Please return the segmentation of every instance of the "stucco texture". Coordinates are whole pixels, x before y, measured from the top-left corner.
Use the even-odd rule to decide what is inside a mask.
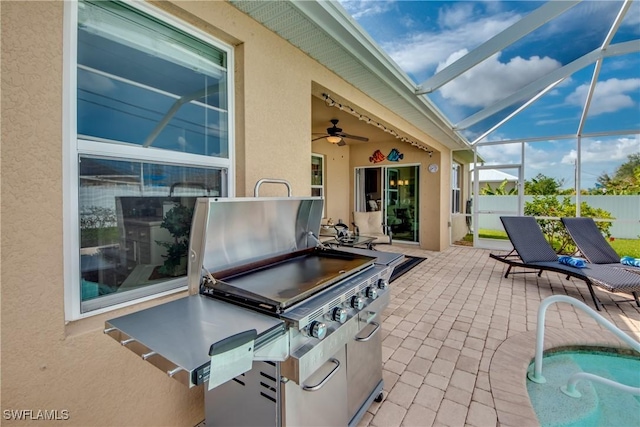
[[[65,143],[63,139],[63,26],[64,6],[62,1],[39,2],[1,2],[2,43],[2,219],[2,315],[2,410],[67,410],[70,417],[65,426],[193,426],[204,418],[202,388],[188,389],[103,334],[104,320],[162,302],[167,298],[67,323],[64,312],[64,259],[78,255],[65,252],[63,244],[64,214],[75,215],[74,208],[63,204],[63,163]],[[292,183],[294,195],[309,195],[311,144],[310,140],[311,96],[316,82],[345,97],[373,114],[386,115],[398,129],[426,141],[427,137],[313,60],[224,1],[161,3],[160,8],[236,46],[236,172],[237,196],[250,195],[257,180],[265,177],[286,178]],[[339,192],[352,183],[352,172],[364,153],[344,157],[344,152],[328,145],[321,149],[328,159],[328,216],[347,218],[352,208],[349,192]],[[442,223],[440,177],[423,174],[421,185],[428,192],[422,197],[421,218]],[[442,231],[431,233],[422,227],[427,248],[442,247]],[[264,187],[264,195],[283,195],[281,187]],[[407,161],[425,163],[422,159],[409,160],[421,154],[406,147]],[[3,420],[3,425],[26,425],[30,422]],[[434,161],[447,162],[434,154]],[[40,420],[31,424],[44,425]]]

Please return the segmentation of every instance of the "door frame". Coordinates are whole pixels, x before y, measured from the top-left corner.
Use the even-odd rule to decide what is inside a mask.
[[[422,163],[404,163],[402,164],[369,165],[363,166],[355,166],[353,170],[354,177],[353,200],[353,210],[357,212],[358,202],[358,187],[359,183],[358,172],[359,169],[369,169],[373,168],[380,169],[381,189],[381,208],[383,211],[383,217],[384,225],[387,226],[386,193],[387,193],[386,184],[388,180],[388,169],[395,169],[407,167],[417,167],[417,172],[418,178],[416,182],[417,187],[416,192],[416,201],[418,214],[420,211],[419,206],[420,200],[421,186],[420,184]],[[400,240],[404,244],[411,244],[420,245],[420,238],[419,227],[418,230],[417,241]],[[420,222],[418,216],[418,225]]]

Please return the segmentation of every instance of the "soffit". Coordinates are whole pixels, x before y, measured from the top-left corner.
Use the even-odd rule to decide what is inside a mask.
[[[254,1],[230,0],[231,4],[282,37],[354,86],[361,90],[375,100],[449,148],[454,149],[469,148],[469,144],[454,133],[450,123],[428,104],[428,100],[415,97],[415,85],[357,25],[354,21],[331,2],[304,1],[300,2],[280,1]]]

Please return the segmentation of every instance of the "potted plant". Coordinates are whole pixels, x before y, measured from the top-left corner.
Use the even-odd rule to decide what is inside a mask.
[[[173,238],[173,242],[159,241],[155,242],[167,249],[167,254],[162,256],[166,259],[163,264],[158,270],[159,273],[170,276],[186,275],[187,257],[189,242],[189,235],[192,221],[193,209],[183,205],[177,205],[166,213],[160,227],[167,229]]]

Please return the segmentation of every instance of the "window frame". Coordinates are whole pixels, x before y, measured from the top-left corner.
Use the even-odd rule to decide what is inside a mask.
[[[462,213],[462,188],[461,184],[463,167],[462,164],[452,160],[451,181],[451,214],[458,214]]]
[[[326,156],[322,154],[311,153],[312,160],[314,157],[321,159],[322,168],[321,172],[321,176],[322,184],[320,185],[315,185],[311,182],[311,189],[320,189],[320,196],[324,199],[322,217],[325,218],[326,216],[325,211],[326,213],[326,199],[325,195],[326,181]],[[313,167],[313,162],[312,165]]]
[[[126,4],[140,11],[223,51],[226,55],[227,91],[228,158],[212,157],[166,150],[149,149],[125,144],[116,144],[78,138],[77,129],[77,93],[78,1],[64,3],[63,66],[63,103],[62,126],[63,148],[62,158],[63,210],[63,224],[64,308],[66,321],[78,320],[187,290],[187,277],[176,279],[180,283],[177,287],[136,298],[135,291],[130,291],[133,299],[82,313],[80,279],[80,263],[79,172],[78,160],[81,155],[97,156],[102,158],[170,164],[179,166],[215,168],[226,169],[226,190],[229,197],[235,197],[235,100],[234,67],[235,61],[233,47],[205,32],[194,27],[170,14],[144,2],[136,1]]]

